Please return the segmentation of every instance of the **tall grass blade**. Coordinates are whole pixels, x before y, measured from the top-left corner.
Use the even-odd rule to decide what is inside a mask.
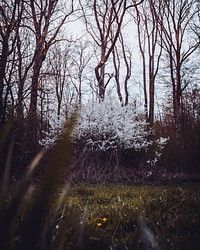
[[[87,214],[88,210],[87,209],[87,205],[84,209],[84,212],[83,217],[81,223],[79,234],[78,241],[78,249],[81,250],[82,250],[84,246],[83,237],[86,225]]]
[[[10,146],[6,162],[5,171],[2,183],[0,198],[0,214],[2,214],[3,204],[5,204],[6,199],[8,192],[9,180],[10,178],[11,164],[13,149],[13,144],[14,146],[13,140]]]
[[[11,239],[9,239],[9,238],[11,234],[11,229],[13,221],[17,214],[17,212],[21,203],[23,199],[24,194],[26,193],[30,184],[32,174],[34,170],[37,166],[43,155],[43,154],[42,150],[34,159],[30,165],[27,171],[27,172],[20,182],[13,195],[11,195],[11,199],[7,206],[1,211],[0,224],[1,225],[0,232],[0,245],[3,246],[3,245],[8,243]],[[9,178],[9,172],[4,175],[6,176],[4,182],[8,182],[7,178]],[[8,196],[8,191],[6,194],[6,187],[4,187],[4,196]],[[6,201],[2,199],[2,201],[5,205]],[[6,168],[10,167],[8,162],[8,164]],[[10,161],[9,158],[11,156],[8,156],[8,161]],[[7,173],[10,170],[6,170]],[[7,184],[2,184],[5,185]]]
[[[35,249],[36,245],[41,239],[42,227],[44,224],[44,220],[48,213],[50,206],[55,194],[56,189],[58,188],[59,184],[67,163],[70,157],[71,153],[71,139],[70,137],[76,122],[76,115],[73,115],[67,122],[66,127],[62,135],[55,146],[54,150],[48,161],[45,171],[45,174],[38,192],[38,195],[29,211],[26,214],[23,225],[19,234],[22,235],[22,239],[17,249],[24,250],[28,249],[31,250]],[[41,247],[43,244],[41,241]]]
[[[63,229],[60,233],[60,225],[63,220],[64,220],[65,204],[66,198],[69,192],[70,187],[69,183],[68,183],[63,190],[63,191],[58,201],[58,202],[57,206],[50,223],[47,225],[45,230],[42,242],[43,244],[42,249],[48,249],[52,248],[52,244],[54,247],[53,249],[58,249],[54,246],[56,246],[56,242],[55,235],[56,234],[59,232],[60,236],[60,238],[62,238],[61,234],[65,232],[64,231]],[[66,235],[62,236],[65,237],[65,236]],[[61,241],[60,239],[59,243]]]

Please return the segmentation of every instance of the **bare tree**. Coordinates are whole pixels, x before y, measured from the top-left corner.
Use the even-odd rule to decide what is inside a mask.
[[[41,69],[47,53],[50,47],[57,41],[56,39],[63,25],[67,20],[67,19],[74,11],[74,1],[72,0],[70,2],[68,5],[69,7],[67,13],[63,12],[63,6],[59,6],[60,0],[48,0],[44,2],[43,0],[38,0],[36,1],[30,0],[30,5],[27,6],[28,11],[27,15],[30,15],[32,23],[32,27],[31,25],[30,28],[34,34],[35,40],[35,46],[33,66],[33,70],[31,82],[31,94],[29,112],[30,127],[30,131],[32,131],[32,138],[33,144],[37,142],[37,104],[38,96],[39,78]]]
[[[79,105],[81,105],[84,92],[83,84],[86,87],[88,84],[88,78],[90,78],[90,74],[90,70],[88,66],[94,56],[94,52],[91,49],[91,42],[87,41],[78,40],[75,45],[73,49],[71,58],[72,62],[72,67],[68,67],[68,73],[71,81],[75,89],[78,96],[78,101]],[[91,79],[89,81],[90,83]]]
[[[131,76],[132,60],[132,56],[129,48],[126,45],[122,34],[120,31],[120,34],[118,42],[114,48],[112,52],[113,57],[114,75],[116,86],[118,97],[122,105],[128,105],[129,101],[129,98],[128,83]],[[124,73],[121,78],[120,76],[121,68],[122,66],[126,68],[125,69]],[[123,101],[122,89],[121,91],[122,86],[124,90],[124,99]]]
[[[172,0],[162,0],[162,7],[164,11],[162,16],[155,11],[156,17],[155,17],[161,29],[163,34],[162,39],[162,46],[165,52],[166,57],[169,64],[170,71],[170,75],[172,87],[173,99],[173,110],[176,130],[177,134],[180,134],[182,130],[182,108],[181,101],[183,92],[188,85],[181,76],[181,73],[184,67],[188,60],[196,52],[200,45],[199,33],[194,32],[193,26],[194,22],[199,22],[198,15],[198,10],[196,7],[196,1],[194,0],[189,1],[185,0],[178,1]],[[187,38],[188,42],[185,42]]]
[[[99,49],[99,57],[97,65],[95,67],[95,74],[98,85],[98,92],[100,100],[103,100],[105,95],[105,91],[107,84],[110,80],[111,75],[108,75],[108,79],[105,78],[106,74],[105,70],[106,64],[110,56],[110,55],[114,48],[119,37],[125,15],[128,9],[136,5],[139,5],[142,1],[136,3],[136,1],[131,2],[123,0],[115,0],[117,1],[109,0],[100,0],[102,1],[92,0],[87,6],[83,6],[80,0],[80,6],[81,4],[85,24],[87,32],[89,33],[93,40],[97,45]],[[113,39],[111,39],[111,31],[112,35]]]
[[[57,115],[58,119],[60,119],[62,103],[63,102],[63,98],[65,85],[67,85],[68,84],[67,79],[68,75],[67,70],[68,72],[68,67],[70,67],[69,62],[70,52],[69,48],[61,49],[61,45],[57,44],[51,51],[51,54],[48,59],[48,63],[47,65],[46,72],[52,80],[55,87],[55,90],[57,102]]]
[[[131,76],[132,62],[132,57],[130,49],[125,45],[124,39],[122,35],[121,34],[120,40],[122,48],[122,52],[125,65],[126,71],[124,81],[125,100],[124,105],[128,105],[129,101],[129,98],[128,83]]]
[[[155,90],[155,83],[159,68],[162,51],[162,41],[161,37],[162,35],[161,28],[160,30],[156,21],[155,10],[157,14],[162,16],[162,9],[160,5],[155,3],[157,2],[153,0],[149,0],[144,2],[139,6],[135,6],[135,10],[136,14],[134,19],[137,25],[138,37],[138,43],[140,52],[142,59],[143,81],[144,101],[144,105],[147,123],[148,121],[151,128],[154,122]]]
[[[10,81],[9,83],[9,78],[12,74],[6,75],[6,71],[8,67],[8,62],[11,57],[13,60],[12,54],[14,51],[16,45],[17,35],[17,31],[20,25],[23,8],[23,1],[19,0],[20,1],[8,0],[2,0],[0,4],[0,128],[5,121],[6,117],[7,102],[8,94],[11,90]],[[10,73],[13,69],[13,63],[11,67]]]

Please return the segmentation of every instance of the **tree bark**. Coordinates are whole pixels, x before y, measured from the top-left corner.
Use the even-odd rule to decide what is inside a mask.
[[[9,49],[8,42],[8,37],[4,38],[2,46],[2,53],[0,57],[0,127],[3,126],[3,125],[5,121],[5,110],[3,110],[7,107],[4,107],[4,101],[3,97],[4,89],[4,84],[6,67],[8,54]]]

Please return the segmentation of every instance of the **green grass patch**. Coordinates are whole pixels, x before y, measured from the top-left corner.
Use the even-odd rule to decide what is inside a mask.
[[[31,239],[33,246],[31,249],[39,249],[43,250],[48,249],[59,250],[86,249],[137,249],[144,250],[149,249],[156,250],[161,249],[165,250],[172,249],[178,250],[187,249],[198,249],[200,242],[200,187],[198,184],[192,185],[143,185],[139,186],[120,184],[100,185],[82,184],[73,186],[59,187],[52,198],[49,209],[45,212],[41,210],[42,214],[38,210],[41,195],[40,193],[41,187],[30,185],[28,190],[21,198],[18,208],[12,208],[15,212],[11,222],[9,217],[4,221],[4,246],[8,249],[27,249],[28,244]],[[12,203],[15,188],[8,197],[5,213],[5,215],[9,214]],[[40,230],[36,236],[32,239],[32,232],[34,232],[35,221],[41,224]]]
[[[199,244],[200,220],[200,198],[199,194],[200,186],[137,186],[115,185],[81,185],[72,187],[70,192],[66,200],[66,204],[72,208],[74,213],[84,220],[84,230],[82,234],[84,249],[98,249],[107,249],[111,246],[115,249],[145,249],[143,245],[153,245],[155,249],[192,249]]]

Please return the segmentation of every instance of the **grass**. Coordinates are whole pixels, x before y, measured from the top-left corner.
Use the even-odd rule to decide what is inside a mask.
[[[130,185],[120,184],[90,185],[84,184],[69,186],[60,185],[66,165],[71,153],[70,135],[75,123],[75,117],[71,117],[63,134],[58,140],[46,166],[43,178],[37,186],[32,184],[31,180],[40,160],[44,154],[42,151],[35,157],[22,178],[16,186],[10,187],[9,183],[11,166],[12,144],[8,153],[4,176],[2,180],[0,194],[0,249],[5,250],[87,250],[109,250],[113,249],[118,250],[136,249],[141,250],[171,249],[180,250],[198,249],[200,245],[200,188],[199,183],[183,185]],[[3,139],[0,145],[0,156],[4,143]]]
[[[59,186],[52,197],[47,210],[42,209],[40,205],[45,206],[41,199],[45,199],[41,193],[41,186],[34,186],[30,184],[26,192],[22,193],[19,199],[19,203],[16,207],[16,195],[13,191],[9,193],[6,208],[3,212],[7,216],[7,220],[2,220],[4,223],[2,228],[4,235],[3,249],[27,249],[31,239],[32,245],[31,249],[54,249],[52,250],[91,249],[100,250],[115,249],[138,249],[142,250],[151,249],[173,249],[177,250],[186,249],[199,249],[200,241],[200,186],[197,184],[167,185],[137,185],[113,184],[107,185],[87,184]],[[18,190],[23,183],[23,180],[18,185]],[[37,224],[37,234],[34,230]]]
[[[117,246],[117,249],[146,249],[144,248],[139,248],[139,243],[143,244],[142,239],[144,234],[151,235],[151,239],[143,239],[152,242],[149,244],[154,244],[155,249],[198,249],[199,242],[200,222],[200,199],[199,195],[200,187],[196,186],[149,186],[104,185],[103,185],[83,185],[79,186],[74,186],[71,190],[67,198],[66,203],[73,207],[73,211],[81,217],[85,217],[85,229],[84,233],[85,242],[82,244],[88,247],[83,249],[97,249],[92,245],[99,244],[101,249],[109,249],[109,246]]]

